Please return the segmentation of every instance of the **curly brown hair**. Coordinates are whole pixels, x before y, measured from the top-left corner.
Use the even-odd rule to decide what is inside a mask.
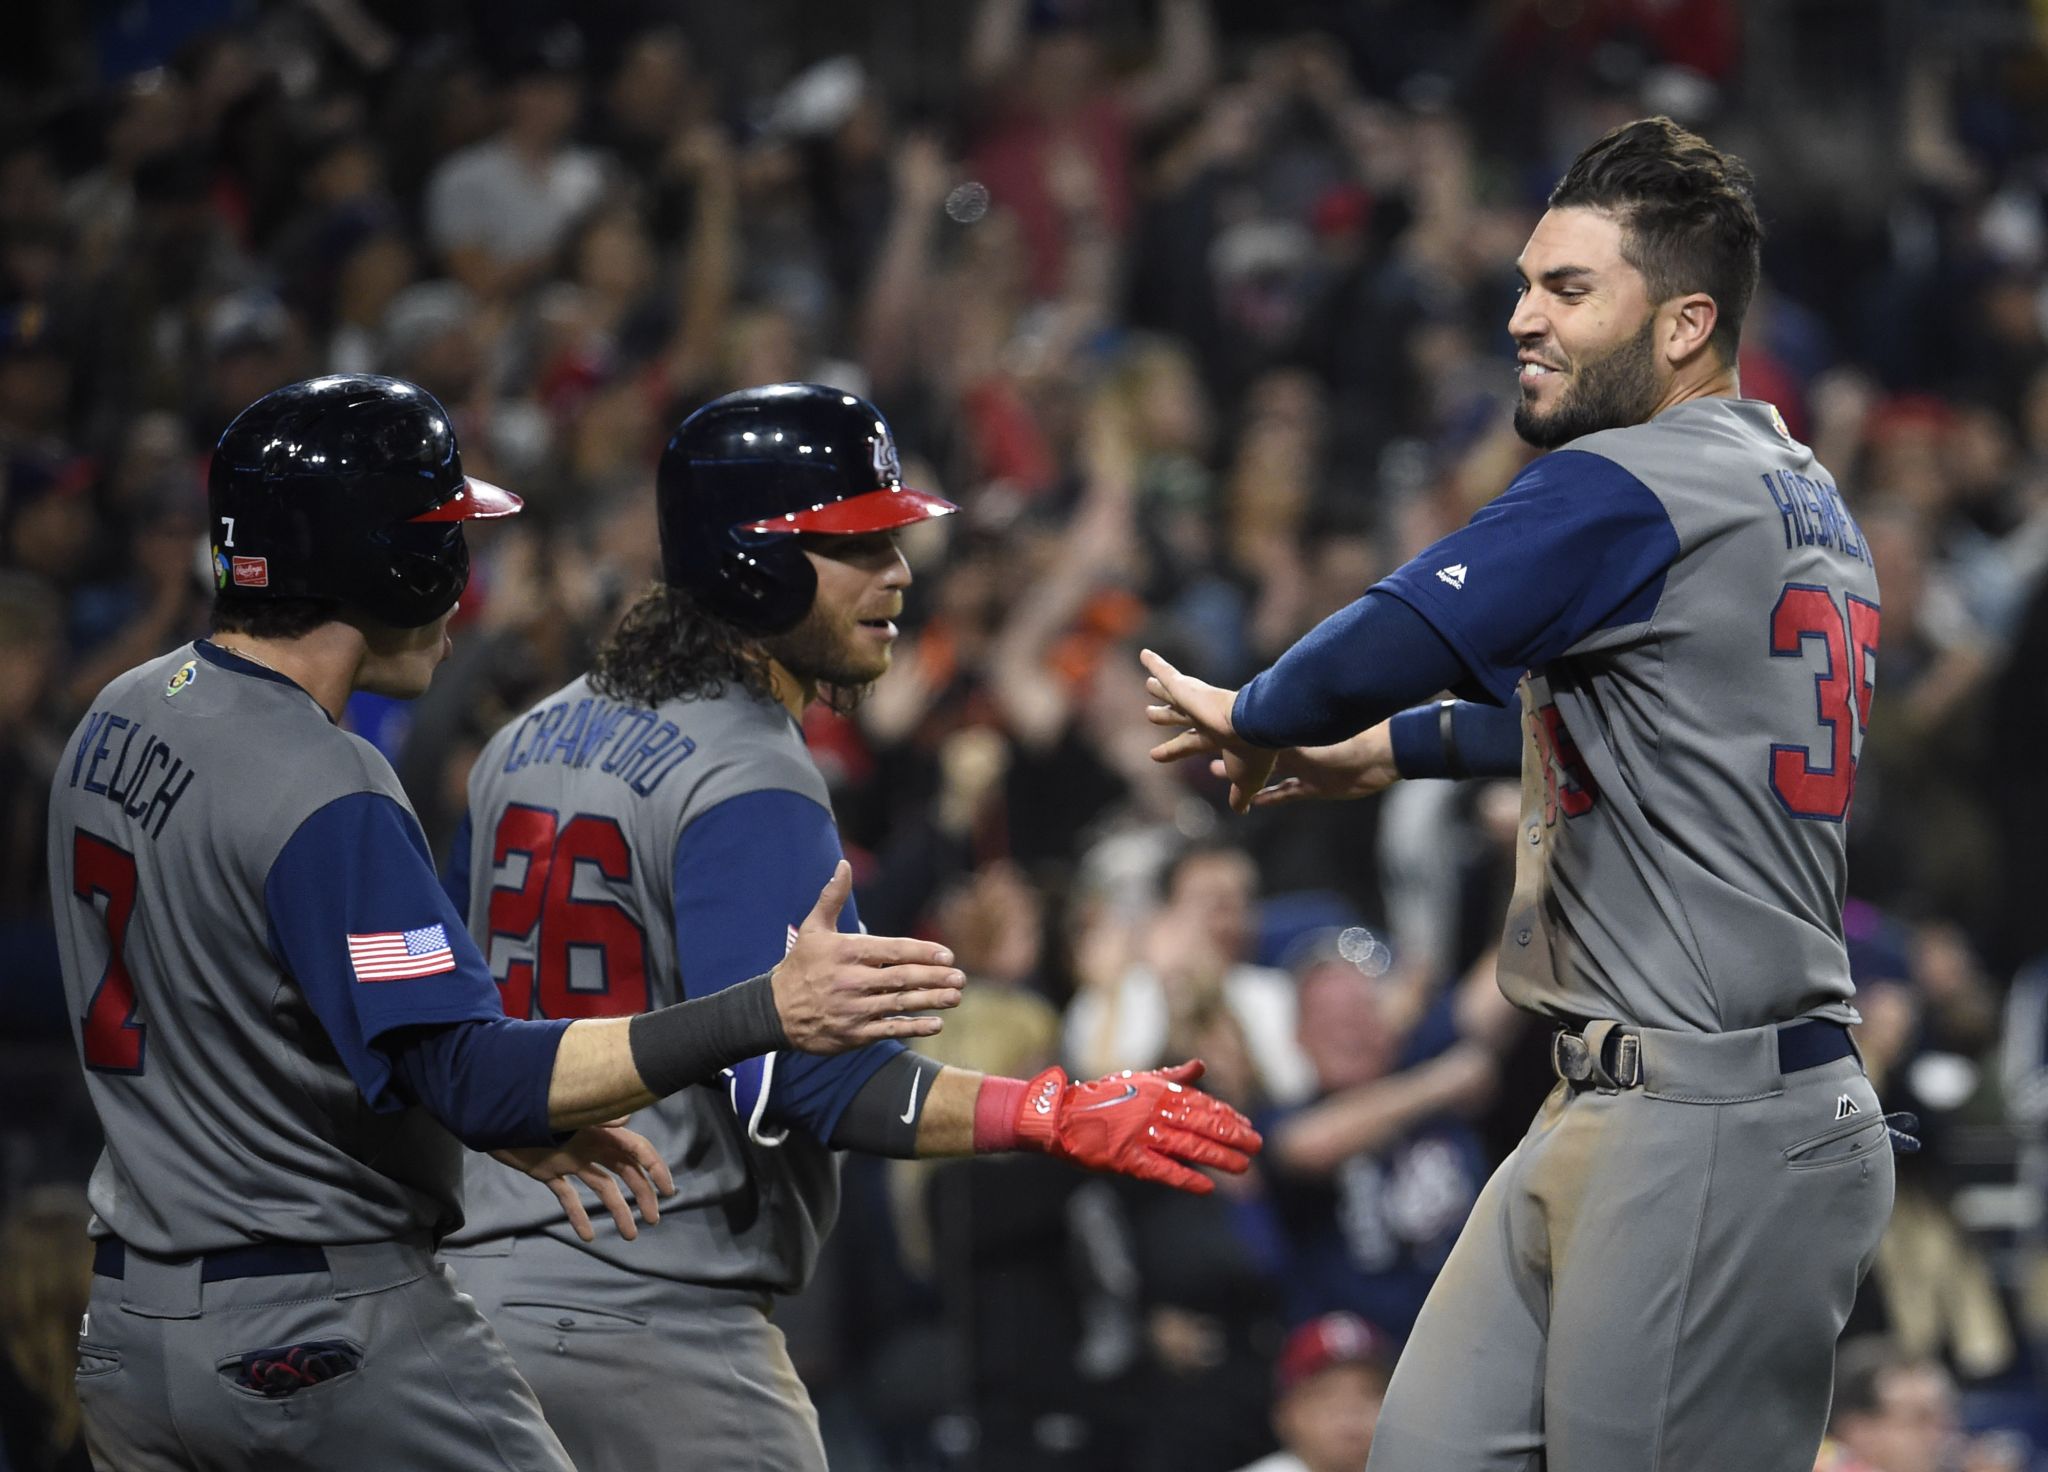
[[[641,594],[597,652],[590,674],[591,685],[601,694],[651,708],[669,699],[716,699],[733,685],[769,702],[779,700],[771,674],[771,659],[762,639],[703,607],[685,589],[657,581]],[[820,680],[814,698],[841,715],[851,715],[873,687],[869,684],[842,685]]]
[[[704,609],[687,591],[658,581],[641,594],[597,652],[589,680],[601,694],[650,708],[672,698],[707,699],[718,697],[734,685],[764,699],[775,699],[768,658],[753,638],[736,625]]]

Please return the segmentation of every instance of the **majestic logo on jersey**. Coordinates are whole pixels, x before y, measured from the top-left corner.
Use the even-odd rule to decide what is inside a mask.
[[[237,555],[230,559],[232,582],[238,587],[260,588],[268,586],[267,559],[262,557],[246,557]]]
[[[1455,590],[1462,590],[1465,585],[1468,571],[1467,566],[1461,563],[1450,565],[1438,571],[1436,575],[1439,580]]]
[[[197,659],[185,661],[167,683],[164,694],[168,698],[177,694],[193,682],[196,677]]]
[[[405,931],[346,935],[351,964],[357,981],[366,983],[415,978],[454,971],[455,963],[446,930],[440,923]]]
[[[1849,1094],[1845,1093],[1838,1096],[1834,1118],[1838,1120],[1861,1114],[1860,1108]]]

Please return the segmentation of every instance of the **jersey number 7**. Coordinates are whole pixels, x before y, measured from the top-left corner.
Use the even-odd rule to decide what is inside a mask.
[[[109,950],[106,967],[82,1017],[81,1044],[84,1065],[95,1072],[136,1075],[143,1073],[148,1029],[138,1018],[135,988],[125,954],[127,931],[135,906],[138,882],[136,861],[131,853],[98,836],[76,829],[72,857],[73,895],[88,906],[96,908],[96,897],[104,897]]]
[[[1846,817],[1853,793],[1857,758],[1870,715],[1880,623],[1879,606],[1850,594],[1841,605],[1826,586],[1787,584],[1773,609],[1770,626],[1770,654],[1775,658],[1805,658],[1810,643],[1818,640],[1823,667],[1814,678],[1816,718],[1827,731],[1824,760],[1817,760],[1816,747],[1785,743],[1771,744],[1768,775],[1772,792],[1786,812],[1796,818],[1840,822]]]
[[[537,993],[539,1016],[560,1019],[631,1015],[647,1010],[649,994],[645,968],[646,937],[638,923],[613,899],[580,897],[574,892],[579,869],[591,865],[603,881],[622,884],[631,881],[630,852],[618,821],[604,816],[574,815],[564,824],[553,810],[512,803],[500,818],[493,838],[493,864],[500,872],[515,855],[525,858],[524,878],[515,888],[500,884],[491,893],[488,915],[492,953],[502,939],[527,948],[528,959],[512,959],[498,983],[507,1016],[532,1017]],[[580,953],[586,961],[580,986],[574,959]]]

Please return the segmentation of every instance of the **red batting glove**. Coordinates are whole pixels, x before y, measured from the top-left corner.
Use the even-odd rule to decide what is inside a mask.
[[[1124,1071],[1093,1082],[1075,1083],[1056,1065],[1029,1081],[1014,1119],[1017,1146],[1039,1150],[1094,1170],[1111,1171],[1201,1194],[1213,1191],[1214,1181],[1187,1166],[1196,1164],[1242,1175],[1263,1140],[1238,1110],[1198,1090],[1185,1087],[1203,1075],[1204,1065],[1197,1059],[1174,1067],[1141,1072]]]

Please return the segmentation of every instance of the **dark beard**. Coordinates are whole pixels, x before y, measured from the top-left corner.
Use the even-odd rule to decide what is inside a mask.
[[[1525,398],[1516,407],[1513,426],[1522,440],[1549,451],[1581,436],[1602,430],[1645,422],[1656,403],[1660,391],[1654,370],[1653,315],[1635,336],[1598,359],[1583,364],[1553,410],[1539,418]]]
[[[770,657],[797,678],[818,684],[825,703],[844,714],[859,704],[882,671],[852,667],[844,644],[814,604],[799,624],[785,632],[761,637],[760,646]]]

